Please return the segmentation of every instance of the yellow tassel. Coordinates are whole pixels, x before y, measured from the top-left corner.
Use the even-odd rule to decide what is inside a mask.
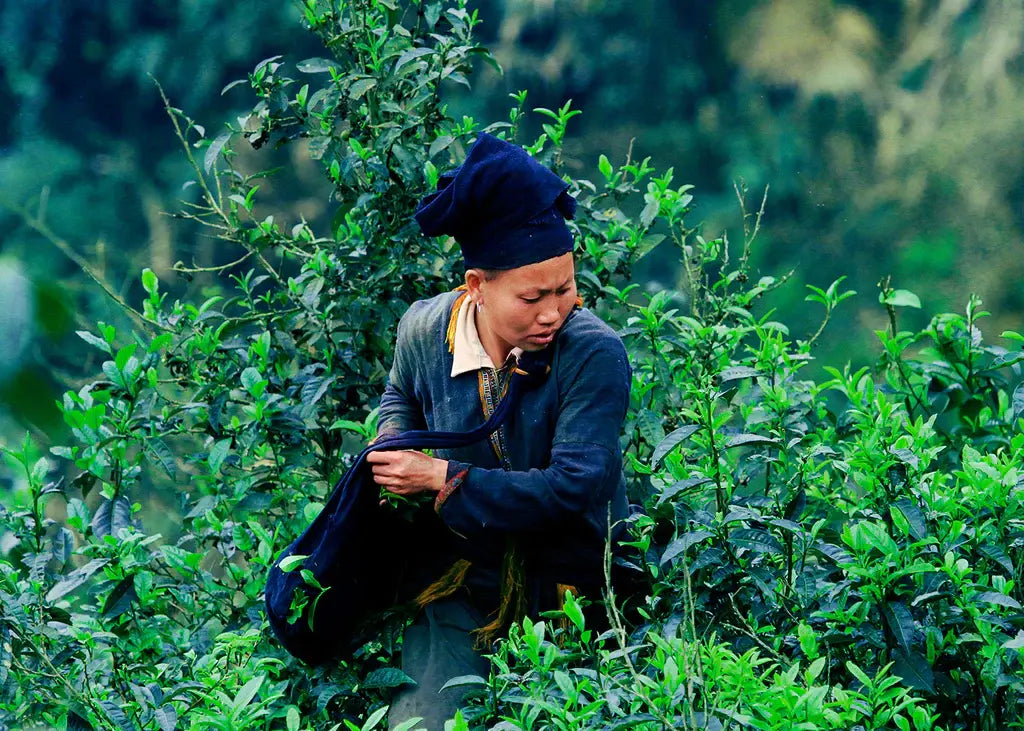
[[[496,618],[488,624],[473,631],[472,634],[476,635],[476,646],[478,650],[487,650],[497,637],[509,627],[512,622],[520,619],[526,614],[527,602],[524,577],[524,564],[516,543],[510,540],[504,556],[500,584],[500,593],[501,599]]]
[[[464,284],[452,291],[466,290],[454,302],[446,334],[446,339],[450,353],[454,353],[455,335],[459,312],[465,299],[470,295]]]
[[[417,607],[421,609],[428,604],[445,598],[452,595],[463,585],[467,573],[472,563],[465,559],[459,559],[437,580],[423,590],[414,600]]]

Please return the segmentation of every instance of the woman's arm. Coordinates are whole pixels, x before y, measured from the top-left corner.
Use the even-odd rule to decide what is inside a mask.
[[[398,323],[394,358],[388,381],[381,398],[378,420],[377,436],[373,441],[414,429],[425,429],[426,425],[421,404],[415,397],[415,368],[413,344],[409,340],[410,336],[408,322],[411,307],[402,317]]]

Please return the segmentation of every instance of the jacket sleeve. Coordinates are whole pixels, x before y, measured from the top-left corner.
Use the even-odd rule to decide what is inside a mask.
[[[410,323],[411,307],[400,319],[398,326],[393,364],[380,403],[376,441],[387,436],[393,436],[412,429],[426,429],[422,405],[415,395],[415,349],[413,340],[415,333]]]
[[[591,351],[564,383],[559,384],[559,412],[548,466],[521,471],[482,468],[456,461],[449,461],[448,482],[456,484],[438,511],[449,528],[466,537],[485,531],[529,532],[546,530],[562,523],[567,517],[584,515],[594,505],[608,502],[621,477],[620,433],[629,403],[631,371],[622,342],[617,339],[601,342],[601,348]]]

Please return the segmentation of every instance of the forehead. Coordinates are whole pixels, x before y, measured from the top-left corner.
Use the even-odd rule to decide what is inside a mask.
[[[518,291],[533,290],[554,290],[566,284],[574,275],[574,262],[571,252],[561,256],[509,270],[500,278],[503,285]]]

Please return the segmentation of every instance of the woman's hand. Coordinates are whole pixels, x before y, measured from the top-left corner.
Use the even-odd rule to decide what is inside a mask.
[[[448,461],[428,456],[422,452],[410,450],[398,451],[381,451],[371,452],[366,458],[371,464],[375,482],[391,493],[407,496],[427,491],[438,492],[443,488],[447,474]]]

